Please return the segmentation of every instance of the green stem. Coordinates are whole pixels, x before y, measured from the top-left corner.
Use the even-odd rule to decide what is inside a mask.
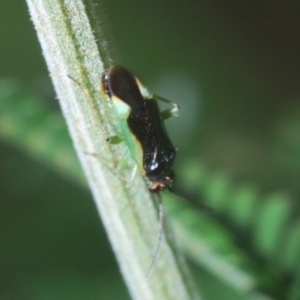
[[[155,248],[158,230],[157,212],[153,202],[140,175],[128,189],[127,184],[129,176],[127,172],[116,175],[114,171],[120,159],[120,154],[127,149],[124,143],[117,146],[113,146],[106,142],[102,130],[101,123],[108,134],[116,132],[116,117],[107,103],[103,102],[99,94],[99,80],[104,69],[103,61],[108,61],[108,55],[103,51],[105,56],[100,59],[96,43],[81,0],[27,0],[31,16],[37,32],[49,70],[52,79],[78,156],[93,194],[95,202],[103,221],[119,263],[122,272],[131,294],[134,299],[199,299],[180,257],[174,247],[167,239],[163,239],[156,262],[148,278],[144,277]],[[69,79],[68,74],[80,82],[80,87],[73,81]],[[97,153],[98,158],[86,153]]]

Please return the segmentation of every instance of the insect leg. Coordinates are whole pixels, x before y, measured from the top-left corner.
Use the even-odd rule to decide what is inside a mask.
[[[159,229],[157,241],[157,245],[154,252],[153,256],[147,271],[145,274],[145,278],[149,278],[148,277],[156,259],[160,246],[162,239],[163,235],[164,217],[164,209],[161,196],[160,193],[156,193],[155,195],[156,195],[159,207]]]
[[[128,166],[128,161],[130,156],[130,152],[128,148],[124,153],[121,159],[120,160],[119,164],[117,168],[116,173],[117,174],[123,170]]]
[[[170,104],[172,107],[171,109],[167,109],[161,112],[161,117],[164,121],[165,120],[169,118],[174,116],[178,116],[179,109],[179,105],[169,100],[155,94],[153,94],[153,98],[154,98],[160,101]]]
[[[127,186],[130,187],[133,181],[136,174],[137,174],[138,167],[136,164],[133,169],[132,173],[130,177],[130,179]]]

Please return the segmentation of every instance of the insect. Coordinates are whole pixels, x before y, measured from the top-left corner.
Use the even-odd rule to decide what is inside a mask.
[[[103,73],[101,81],[101,88],[102,92],[107,99],[112,101],[114,107],[116,112],[119,117],[119,123],[123,137],[129,148],[131,154],[142,175],[147,179],[149,191],[157,196],[159,207],[159,213],[160,225],[158,241],[151,263],[146,274],[147,278],[157,255],[162,236],[164,212],[160,192],[165,189],[169,189],[172,192],[171,188],[174,175],[172,168],[176,154],[176,149],[171,142],[164,125],[164,120],[174,115],[177,115],[178,107],[175,103],[158,96],[152,94],[142,85],[140,81],[125,68],[119,65],[113,65]],[[160,112],[156,99],[169,103],[173,108]]]

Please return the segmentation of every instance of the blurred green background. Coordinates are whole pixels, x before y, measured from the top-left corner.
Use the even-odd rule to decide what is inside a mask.
[[[177,103],[181,106],[180,117],[166,122],[173,142],[179,149],[175,166],[176,178],[175,189],[192,198],[204,194],[197,191],[197,179],[195,185],[187,183],[188,166],[192,164],[196,173],[205,166],[211,177],[221,174],[233,187],[248,184],[258,193],[259,203],[267,201],[270,194],[283,195],[288,202],[290,224],[299,218],[300,132],[300,59],[300,32],[300,1],[178,1],[140,1],[110,0],[96,6],[98,15],[105,20],[114,60],[126,66],[156,93]],[[84,187],[65,174],[56,171],[26,151],[14,141],[3,137],[0,146],[1,159],[0,164],[0,299],[130,299],[123,282],[90,194]],[[10,78],[19,80],[49,111],[56,112],[59,108],[25,1],[1,0],[0,5],[0,36],[1,44],[0,67],[0,79]],[[272,266],[263,264],[267,259],[243,235],[244,231],[230,223],[225,214],[220,213],[216,217],[223,226],[233,231],[241,248],[260,265],[270,270],[266,285],[260,283],[260,290],[276,299],[296,299],[299,292],[291,287],[300,277],[300,272],[272,272]],[[192,266],[197,284],[201,287],[204,299],[246,299],[215,279],[208,271]],[[204,185],[199,178],[199,187]]]

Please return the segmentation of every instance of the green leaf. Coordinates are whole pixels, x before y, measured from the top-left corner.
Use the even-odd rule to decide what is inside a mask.
[[[257,218],[255,223],[254,234],[254,239],[259,251],[263,256],[269,260],[273,258],[278,254],[282,239],[285,231],[287,227],[292,208],[289,197],[283,193],[277,193],[270,196],[266,199],[257,213]]]

